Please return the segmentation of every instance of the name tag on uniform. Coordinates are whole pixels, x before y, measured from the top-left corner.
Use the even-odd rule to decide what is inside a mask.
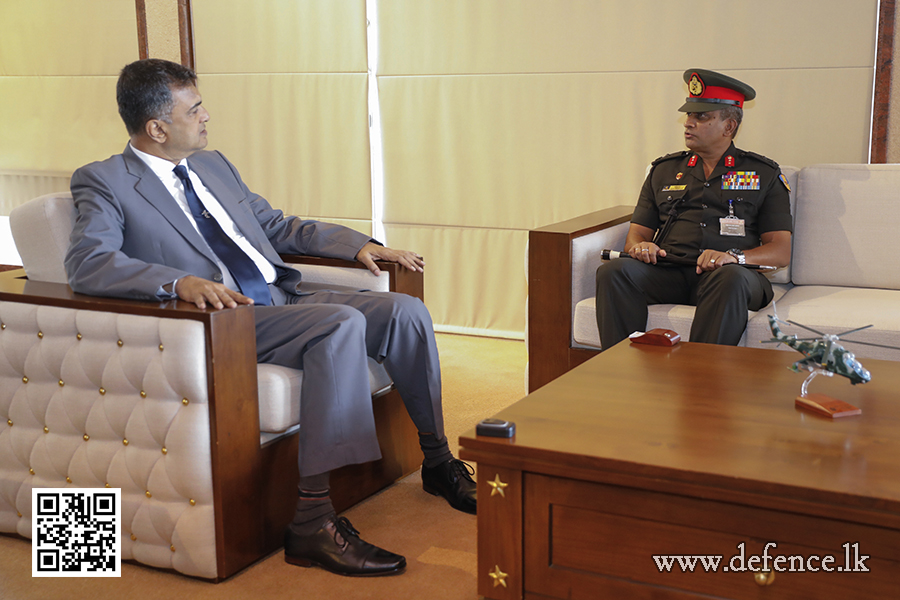
[[[759,190],[759,177],[755,171],[731,171],[722,176],[722,190]]]
[[[737,236],[741,237],[745,236],[745,220],[734,217],[724,217],[719,219],[720,221],[720,235],[725,236]]]
[[[684,191],[685,190],[687,186],[685,185],[670,185],[663,188],[662,192]]]

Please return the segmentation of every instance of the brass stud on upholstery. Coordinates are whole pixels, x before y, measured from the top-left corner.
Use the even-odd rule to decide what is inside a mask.
[[[20,519],[22,517],[22,513],[17,511],[17,515]]]
[[[190,501],[189,501],[191,506],[195,506],[196,505],[196,501],[194,499],[190,499]]]
[[[35,473],[32,467],[31,469],[30,467],[29,472],[31,475],[35,475]]]
[[[162,454],[166,455],[167,453],[168,452],[166,447],[163,447],[161,450]]]
[[[151,498],[152,496],[150,491],[148,489],[145,493],[146,497]]]
[[[79,342],[82,338],[83,337],[81,333],[78,333],[76,336],[77,340],[79,340]]]
[[[27,384],[28,382],[28,378],[27,376],[23,376],[22,380],[24,384]]]
[[[146,392],[143,390],[141,390],[140,393],[140,395],[142,398],[146,398],[147,396]]]
[[[65,384],[63,380],[60,379],[58,382],[58,384],[60,387],[64,387]]]
[[[136,541],[137,539],[136,535],[132,533],[130,537],[132,541]]]
[[[187,398],[183,398],[182,400],[182,404],[184,405],[188,405],[189,404],[189,400]]]
[[[107,488],[111,488],[110,484],[109,483],[105,483],[105,487]]]
[[[99,392],[101,395],[105,395],[106,392],[105,388],[101,387],[100,389],[99,387]]]
[[[128,438],[124,439],[123,440],[123,444],[124,446],[128,446],[129,443],[127,439]]]
[[[171,552],[175,553],[176,549],[174,545],[171,545],[170,548]]]
[[[38,338],[41,339],[43,338],[43,334],[40,330],[37,335]]]
[[[45,434],[49,433],[49,429],[46,425],[43,429]]]
[[[89,441],[90,437],[88,434],[84,434],[83,437],[84,441]]]
[[[14,423],[13,422],[11,419],[8,419],[7,422],[8,426],[12,427]]]
[[[67,483],[72,483],[72,482],[71,478],[67,476],[66,479]]]
[[[162,351],[164,350],[164,348],[163,344],[160,344],[159,346],[159,350]]]
[[[6,324],[2,323],[0,323],[0,330],[5,330],[6,328]]]
[[[121,347],[123,346],[123,342],[120,338],[117,342],[117,344],[120,348]]]

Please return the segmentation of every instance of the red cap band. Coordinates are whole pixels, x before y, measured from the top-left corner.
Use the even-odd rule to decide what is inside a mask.
[[[728,100],[735,102],[738,107],[742,107],[745,96],[739,92],[729,88],[713,86],[705,86],[703,93],[699,96],[691,96],[697,98],[709,99]]]

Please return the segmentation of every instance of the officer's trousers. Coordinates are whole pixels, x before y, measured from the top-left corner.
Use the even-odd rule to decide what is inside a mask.
[[[635,331],[644,331],[647,325],[648,305],[673,303],[697,306],[690,334],[690,341],[737,346],[746,327],[749,310],[758,310],[770,303],[774,295],[770,282],[758,272],[732,263],[697,276],[694,266],[650,265],[638,260],[616,259],[605,263],[598,268],[596,275],[596,312],[602,347],[606,349],[622,340]]]

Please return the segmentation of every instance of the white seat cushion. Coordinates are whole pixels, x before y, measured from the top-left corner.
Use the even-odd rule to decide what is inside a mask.
[[[303,375],[302,371],[272,364],[258,364],[258,389],[261,433],[281,433],[300,423],[301,386]],[[373,395],[391,386],[392,382],[383,366],[369,357],[369,374],[370,388]]]
[[[900,347],[900,313],[897,309],[900,304],[900,290],[805,285],[792,287],[776,304],[777,316],[784,321],[791,320],[821,332],[835,334],[871,324],[871,328],[848,335],[846,339]],[[772,338],[767,317],[771,310],[759,311],[748,325],[748,347],[773,347],[773,345],[761,342]],[[846,343],[842,339],[841,344],[861,358],[871,358],[900,361],[900,350]],[[795,334],[799,337],[812,337],[816,335],[801,328],[788,325],[781,328],[788,335]]]

